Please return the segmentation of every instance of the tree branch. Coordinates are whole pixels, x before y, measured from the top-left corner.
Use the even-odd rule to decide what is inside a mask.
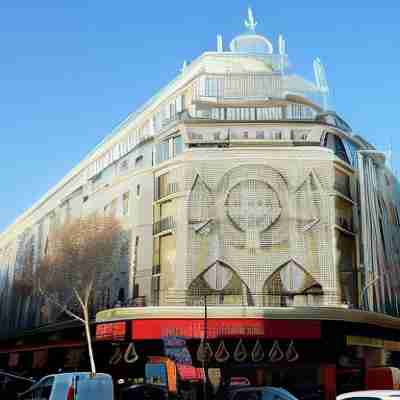
[[[69,310],[67,307],[68,306],[64,306],[57,301],[53,296],[51,296],[48,294],[39,286],[39,288],[38,289],[42,296],[43,296],[51,302],[58,307],[64,312],[68,315],[78,320],[82,323],[85,323],[85,320]]]

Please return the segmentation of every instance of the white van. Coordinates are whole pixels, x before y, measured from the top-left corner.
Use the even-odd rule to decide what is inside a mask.
[[[30,389],[19,395],[19,400],[89,400],[93,399],[100,400],[113,400],[113,383],[112,378],[109,374],[97,373],[94,377],[88,372],[76,372],[72,373],[65,373],[50,375],[43,378],[31,387]]]

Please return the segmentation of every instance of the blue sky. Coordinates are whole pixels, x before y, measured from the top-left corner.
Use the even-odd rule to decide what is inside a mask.
[[[332,92],[332,103],[335,109],[350,125],[381,149],[386,149],[392,141],[395,168],[400,170],[399,108],[400,78],[399,25],[400,2],[392,0],[382,2],[342,1],[273,2],[262,0],[247,2],[227,0],[177,1],[89,1],[77,0],[24,2],[16,0],[0,2],[0,129],[0,178],[2,189],[0,203],[0,232],[60,179],[76,164],[116,125],[177,74],[184,60],[191,61],[204,51],[216,49],[216,33],[223,33],[225,47],[234,35],[242,32],[247,6],[251,5],[258,23],[257,31],[272,39],[275,45],[279,32],[284,34],[293,71],[313,79],[312,60],[318,55],[325,65]]]

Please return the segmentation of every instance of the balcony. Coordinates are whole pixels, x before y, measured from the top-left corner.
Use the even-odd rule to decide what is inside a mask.
[[[175,227],[175,221],[174,217],[170,216],[161,219],[153,224],[153,235],[157,235],[161,233],[169,230],[173,230]]]

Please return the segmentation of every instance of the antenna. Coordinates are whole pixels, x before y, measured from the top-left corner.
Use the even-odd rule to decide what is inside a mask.
[[[223,39],[221,34],[218,34],[217,37],[217,52],[223,52]]]
[[[245,27],[250,30],[248,31],[255,32],[255,28],[257,24],[257,22],[255,21],[251,7],[248,7],[248,19],[244,21]]]
[[[323,106],[324,110],[327,110],[328,106],[328,99],[329,89],[328,82],[327,82],[325,69],[320,59],[316,58],[313,63],[315,77],[316,83],[318,88],[322,94],[323,98]]]

